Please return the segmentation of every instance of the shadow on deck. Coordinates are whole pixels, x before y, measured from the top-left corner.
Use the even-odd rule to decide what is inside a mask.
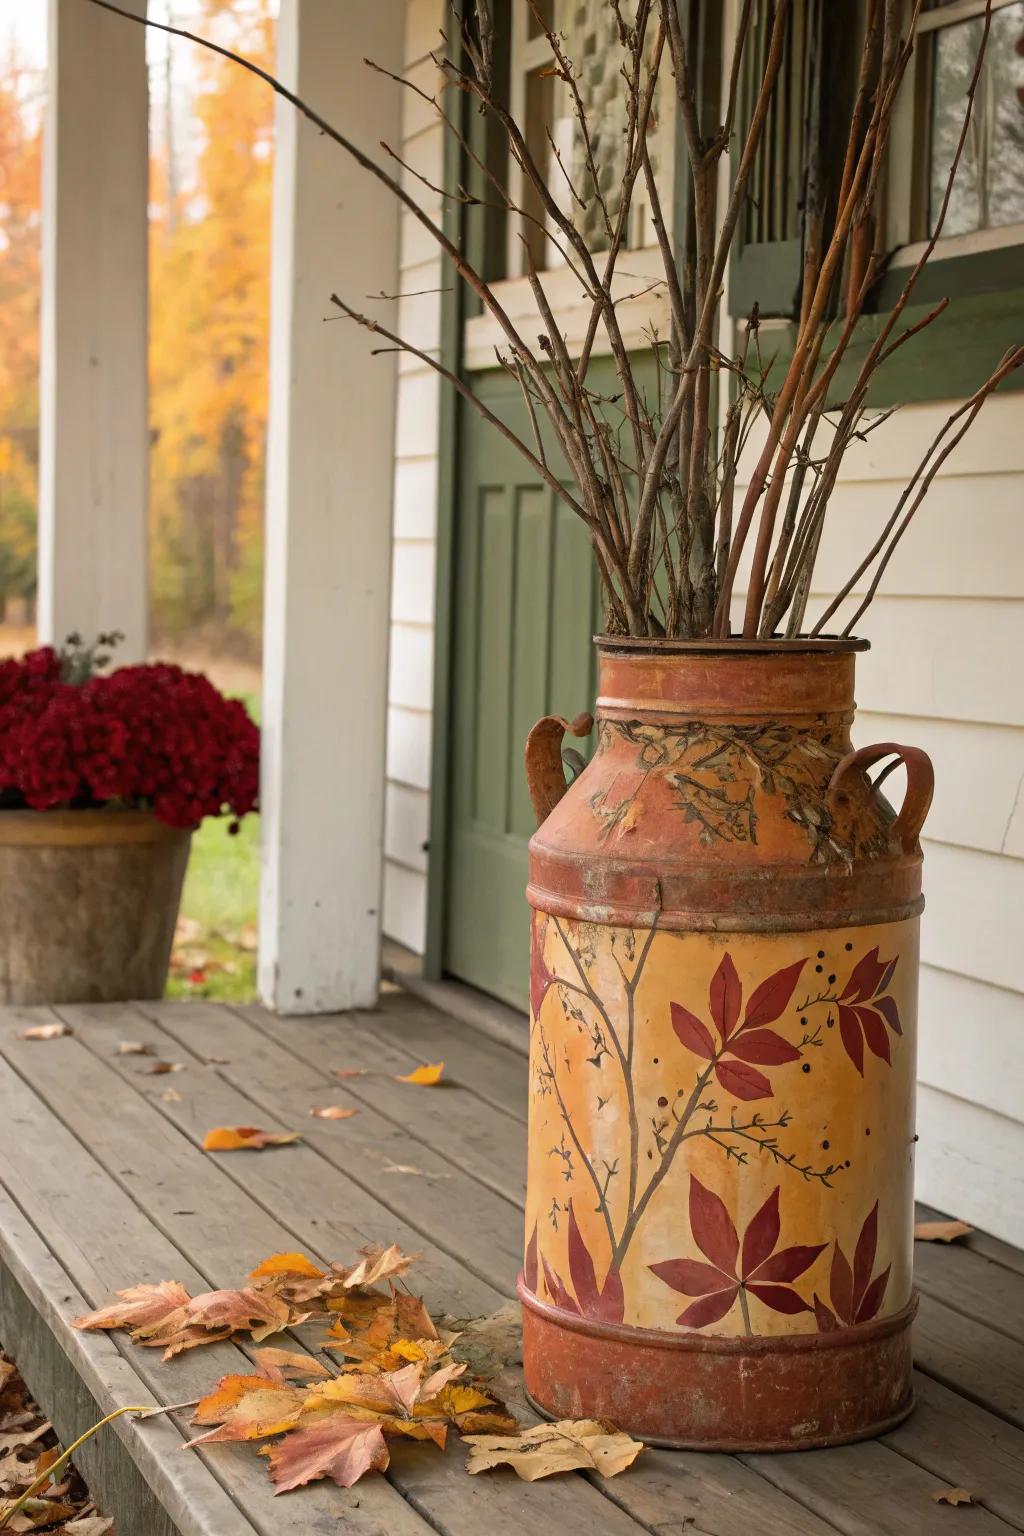
[[[522,1054],[394,990],[378,1012],[332,1019],[280,1020],[258,1009],[175,1002],[60,1009],[73,1035],[39,1044],[18,1039],[20,1029],[53,1016],[44,1010],[0,1010],[0,1334],[65,1442],[124,1403],[178,1403],[200,1396],[220,1375],[252,1369],[243,1349],[229,1342],[185,1354],[168,1366],[121,1335],[78,1334],[67,1320],[135,1281],[177,1278],[193,1291],[238,1284],[254,1263],[276,1251],[298,1249],[319,1260],[346,1259],[368,1240],[424,1252],[416,1282],[432,1312],[466,1318],[491,1312],[513,1295],[521,1248],[527,1074]],[[277,1500],[251,1444],[182,1454],[189,1410],[143,1423],[123,1419],[88,1444],[79,1460],[97,1500],[116,1517],[119,1536],[339,1536],[550,1536],[769,1536],[927,1535],[966,1519],[977,1536],[1024,1529],[1024,1255],[979,1233],[961,1245],[918,1245],[917,1409],[908,1422],[880,1441],[811,1453],[737,1457],[650,1450],[614,1483],[575,1474],[529,1485],[504,1472],[468,1479],[457,1438],[443,1457],[432,1447],[395,1444],[390,1469],[346,1491],[321,1483]],[[303,1141],[262,1155],[209,1155],[199,1149],[206,1130],[225,1123],[298,1130]],[[443,1060],[449,1085],[438,1091],[409,1090],[391,1079],[422,1060]],[[120,1040],[144,1041],[158,1058],[185,1064],[175,1075],[149,1075],[152,1058],[115,1054]],[[357,1105],[358,1115],[336,1123],[309,1118],[311,1106],[334,1102]],[[979,1508],[938,1507],[933,1495],[954,1485],[970,1490]],[[378,1074],[339,1082],[332,1069],[366,1066]]]

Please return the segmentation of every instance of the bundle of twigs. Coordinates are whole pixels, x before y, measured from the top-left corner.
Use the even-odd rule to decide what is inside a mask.
[[[534,471],[586,524],[605,590],[608,631],[644,637],[731,637],[734,592],[745,555],[749,560],[741,636],[801,635],[825,519],[846,451],[888,416],[869,411],[868,394],[880,369],[944,311],[945,299],[911,323],[900,324],[942,230],[968,134],[992,19],[989,1],[957,146],[932,232],[841,400],[835,398],[840,370],[884,261],[876,242],[886,157],[896,99],[914,48],[920,1],[868,0],[840,175],[826,195],[813,141],[806,147],[802,202],[802,267],[791,356],[778,383],[761,358],[756,309],[738,329],[738,344],[724,345],[721,313],[727,268],[771,116],[794,10],[809,0],[737,0],[737,23],[722,97],[702,102],[692,49],[675,0],[599,0],[612,12],[620,55],[623,141],[614,147],[619,173],[611,196],[574,62],[537,0],[524,0],[550,51],[549,73],[569,98],[582,151],[577,179],[547,140],[571,196],[561,200],[551,187],[546,155],[530,149],[534,136],[510,114],[495,68],[495,35],[487,0],[464,0],[444,52],[434,57],[450,90],[433,96],[394,75],[435,109],[482,190],[446,189],[445,196],[464,206],[481,203],[537,227],[578,281],[590,309],[582,346],[570,351],[524,235],[524,262],[542,334],[532,344],[509,315],[497,290],[399,180],[271,76],[228,50],[195,37],[259,75],[391,190],[433,236],[459,276],[497,323],[503,338],[496,358],[521,387],[531,428],[526,440],[496,417],[460,376],[341,297],[330,296],[343,314],[435,369],[528,460]],[[817,635],[866,577],[866,593],[842,631],[851,634],[940,467],[1004,377],[1024,364],[1024,347],[1014,347],[941,427],[875,543],[810,632]],[[663,267],[669,334],[650,333],[649,348],[629,350],[620,321],[618,263],[627,244],[638,187],[645,198]],[[659,76],[670,70],[685,140],[687,218],[671,222],[665,215],[649,148]],[[513,197],[509,176],[476,150],[453,103],[468,98],[503,140],[520,191]],[[591,364],[597,350],[610,356],[618,381],[613,395],[594,387]],[[581,231],[580,209],[596,212],[604,249],[595,254]],[[653,350],[660,385],[652,402],[638,377]],[[769,27],[759,66],[752,62],[755,17]],[[754,75],[748,110],[740,112],[741,81]]]

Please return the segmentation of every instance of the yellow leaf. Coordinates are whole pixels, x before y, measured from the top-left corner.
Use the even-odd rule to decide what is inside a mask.
[[[250,1149],[259,1150],[268,1146],[279,1146],[289,1144],[301,1139],[298,1133],[275,1133],[263,1131],[256,1127],[239,1126],[241,1127],[219,1127],[208,1132],[203,1142],[203,1149],[209,1151],[221,1151]]]
[[[285,1252],[273,1255],[263,1261],[249,1274],[248,1279],[253,1280],[282,1274],[295,1275],[317,1279],[324,1279],[324,1272],[315,1266],[301,1253]]]
[[[957,1487],[936,1490],[932,1495],[932,1499],[936,1502],[954,1506],[967,1505],[972,1505],[974,1501],[973,1496],[965,1489]]]
[[[915,1224],[914,1231],[914,1240],[950,1243],[973,1232],[974,1228],[968,1224],[958,1220],[940,1220],[936,1221],[922,1221]]]
[[[444,1069],[444,1061],[434,1064],[425,1064],[418,1067],[408,1074],[396,1076],[395,1080],[410,1084],[424,1086],[434,1086],[440,1082]]]
[[[496,1406],[495,1401],[472,1385],[449,1385],[441,1394],[445,1412],[450,1416]]]

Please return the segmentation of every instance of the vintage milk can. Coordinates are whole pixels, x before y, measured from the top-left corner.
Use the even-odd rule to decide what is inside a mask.
[[[537,1407],[555,1417],[606,1417],[623,1429],[667,1444],[728,1450],[813,1447],[882,1434],[910,1412],[915,1049],[921,861],[918,837],[932,796],[932,766],[922,750],[887,743],[851,751],[856,641],[673,642],[601,639],[596,753],[568,789],[560,757],[563,732],[588,730],[590,719],[540,721],[527,743],[527,768],[539,829],[531,841],[528,898],[532,908],[529,1180],[522,1296],[526,1385]],[[880,763],[906,766],[907,790],[897,815],[868,774]]]

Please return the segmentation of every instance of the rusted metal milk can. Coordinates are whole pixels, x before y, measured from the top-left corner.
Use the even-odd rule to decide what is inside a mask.
[[[679,643],[601,640],[596,755],[567,790],[559,751],[566,721],[549,717],[531,732],[526,761],[539,828],[529,847],[532,921],[529,1171],[525,1266],[521,1277],[526,1385],[538,1408],[557,1417],[605,1416],[624,1429],[671,1445],[750,1450],[824,1446],[882,1433],[910,1412],[915,1041],[922,826],[932,796],[932,766],[923,751],[889,743],[851,751],[856,641]],[[885,760],[907,767],[907,792],[897,816],[867,772]]]

